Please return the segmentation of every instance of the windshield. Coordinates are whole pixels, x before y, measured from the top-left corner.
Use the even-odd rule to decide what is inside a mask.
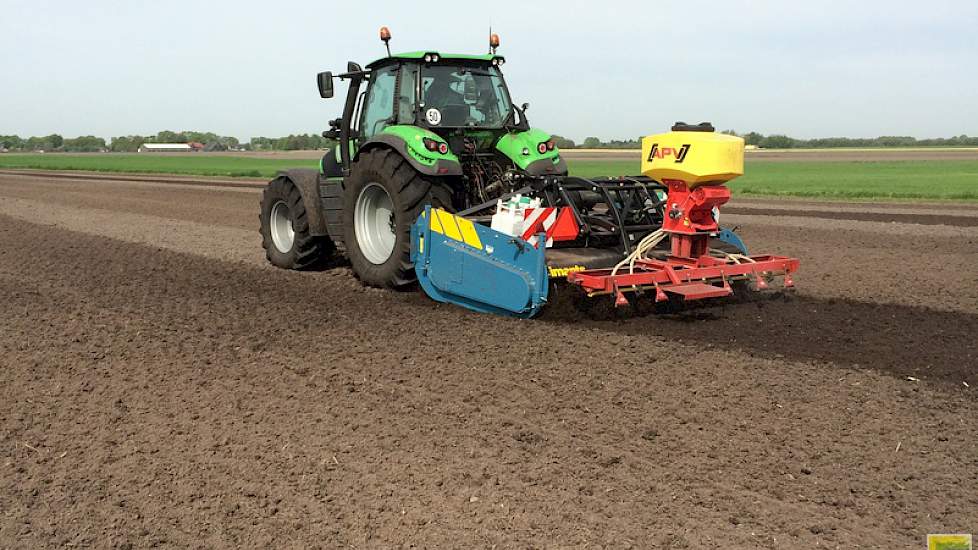
[[[431,126],[501,128],[511,111],[511,104],[501,75],[496,67],[475,67],[434,65],[424,67],[421,74],[421,117]]]

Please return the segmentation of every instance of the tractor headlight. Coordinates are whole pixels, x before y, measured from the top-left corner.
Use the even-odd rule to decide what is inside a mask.
[[[432,56],[429,54],[425,54],[423,58],[426,63],[428,63],[432,62]]]

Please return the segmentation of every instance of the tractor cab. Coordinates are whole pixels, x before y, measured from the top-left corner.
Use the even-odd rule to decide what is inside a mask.
[[[500,130],[508,126],[514,126],[517,118],[499,66],[505,61],[499,56],[469,56],[423,52],[411,52],[377,60],[369,65],[371,75],[359,118],[361,134],[366,137],[373,136],[389,124],[414,125],[447,135],[458,129],[477,129]]]
[[[335,158],[324,164],[334,167],[335,175],[343,175],[342,168],[347,170],[362,146],[387,134],[403,134],[406,128],[416,128],[424,148],[433,153],[461,155],[490,152],[502,136],[508,133],[530,130],[524,109],[514,106],[501,70],[506,59],[497,55],[444,54],[433,51],[417,51],[390,55],[371,62],[363,69],[351,61],[347,72],[336,76],[349,83],[343,116],[330,122],[331,129],[323,135],[349,143],[349,152],[337,147]],[[319,77],[321,97],[332,97],[332,73],[321,73]],[[425,140],[427,133],[437,136]]]

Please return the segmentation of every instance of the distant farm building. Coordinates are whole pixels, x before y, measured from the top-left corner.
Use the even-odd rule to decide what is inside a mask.
[[[190,143],[145,143],[139,147],[138,152],[155,152],[159,153],[172,152],[196,152],[204,149],[204,144],[194,142]]]

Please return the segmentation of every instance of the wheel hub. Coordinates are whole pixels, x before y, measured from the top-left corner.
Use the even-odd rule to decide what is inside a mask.
[[[386,189],[378,183],[373,182],[368,184],[360,191],[354,210],[354,228],[358,246],[360,250],[368,261],[377,265],[385,263],[392,256],[396,242],[395,219],[392,200]]]
[[[294,232],[291,214],[289,206],[283,201],[279,199],[272,207],[269,222],[271,238],[276,249],[281,253],[286,254],[292,249],[294,242]]]

